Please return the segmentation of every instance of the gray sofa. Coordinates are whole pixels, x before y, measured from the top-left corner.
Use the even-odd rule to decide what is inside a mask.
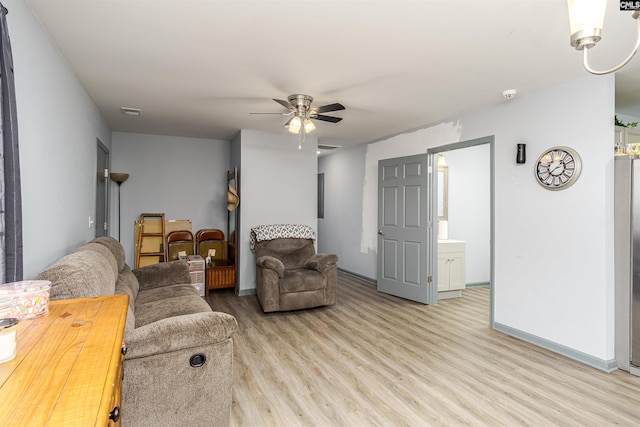
[[[111,237],[99,237],[62,258],[38,275],[37,279],[52,281],[51,300],[66,299],[116,294],[128,294],[130,298],[124,337],[128,350],[125,356],[122,390],[122,425],[126,427],[137,426],[226,426],[229,422],[232,398],[232,363],[233,349],[232,336],[237,328],[236,319],[231,315],[213,311],[191,284],[187,262],[181,261],[157,264],[133,270],[125,263],[125,253],[120,243]],[[193,367],[203,360],[204,356],[203,366]]]

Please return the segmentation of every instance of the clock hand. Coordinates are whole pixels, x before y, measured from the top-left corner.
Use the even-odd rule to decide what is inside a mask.
[[[551,170],[550,171],[549,173],[553,175],[553,172],[562,166],[560,162],[558,165]]]

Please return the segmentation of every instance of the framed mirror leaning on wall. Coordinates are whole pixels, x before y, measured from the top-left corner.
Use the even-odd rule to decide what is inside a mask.
[[[448,220],[448,167],[445,161],[444,155],[440,152],[438,159],[438,221]]]
[[[227,171],[227,181],[228,191],[227,200],[228,204],[227,215],[228,215],[227,224],[228,257],[231,262],[235,264],[237,252],[237,245],[236,232],[237,226],[239,198],[238,193],[238,174],[237,167],[230,171]]]

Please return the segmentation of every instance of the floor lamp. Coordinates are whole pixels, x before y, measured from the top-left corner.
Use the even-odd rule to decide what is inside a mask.
[[[117,183],[118,187],[118,241],[120,241],[121,235],[121,220],[120,222],[121,214],[121,201],[120,188],[123,182],[127,180],[130,174],[124,173],[120,173],[110,172],[110,178]]]

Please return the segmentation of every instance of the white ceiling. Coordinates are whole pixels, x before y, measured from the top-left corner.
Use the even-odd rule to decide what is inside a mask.
[[[314,106],[340,102],[347,110],[328,114],[345,118],[338,124],[317,122],[319,143],[345,146],[372,141],[451,118],[463,112],[505,102],[501,94],[505,89],[515,89],[522,95],[589,75],[581,66],[581,54],[570,47],[566,0],[436,1],[329,1],[307,0],[288,1],[88,0],[25,0],[59,48],[114,131],[197,137],[230,140],[240,128],[283,133],[287,117],[276,115],[249,115],[253,112],[285,112],[272,98],[286,99],[289,94],[300,93],[314,96]],[[609,1],[602,41],[590,52],[595,67],[608,68],[626,56],[633,45],[636,27],[628,12],[618,11],[619,1]],[[640,117],[640,57],[636,58],[617,75],[617,112]],[[122,106],[142,109],[142,117],[124,116],[119,110]]]

